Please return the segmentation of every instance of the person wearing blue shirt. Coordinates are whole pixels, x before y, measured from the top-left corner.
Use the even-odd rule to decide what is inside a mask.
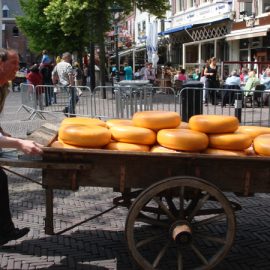
[[[48,54],[47,50],[43,50],[42,53],[41,65],[44,64],[44,65],[52,63],[51,62],[51,60]]]
[[[231,76],[228,77],[225,82],[226,85],[236,85],[240,86],[240,78],[241,77],[237,76],[237,72],[238,71],[234,70],[231,72]]]
[[[129,66],[126,62],[124,65],[124,79],[127,80],[132,80],[133,78],[133,71],[131,66]]]

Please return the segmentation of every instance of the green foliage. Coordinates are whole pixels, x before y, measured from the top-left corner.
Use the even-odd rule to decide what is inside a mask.
[[[88,47],[90,40],[98,44],[104,37],[104,35],[111,27],[112,10],[109,8],[115,3],[122,7],[127,15],[133,9],[135,4],[141,10],[147,11],[159,17],[161,17],[169,7],[168,0],[156,0],[153,6],[153,0],[100,0],[20,0],[24,16],[17,17],[17,23],[20,30],[24,32],[28,39],[30,49],[35,52],[39,52],[45,48],[51,52],[57,54],[64,51],[82,51],[84,47]]]

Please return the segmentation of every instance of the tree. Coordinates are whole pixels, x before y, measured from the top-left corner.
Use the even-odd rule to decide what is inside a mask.
[[[104,35],[111,27],[110,23],[112,15],[110,7],[115,3],[122,7],[127,15],[132,10],[135,4],[141,10],[148,11],[160,18],[169,7],[168,0],[155,0],[155,6],[152,0],[133,0],[129,1],[123,0],[37,0],[20,0],[24,16],[17,17],[17,22],[20,30],[24,32],[28,39],[30,49],[35,52],[39,52],[45,48],[54,54],[58,54],[64,51],[69,51],[71,52],[78,51],[80,56],[85,47],[88,47],[90,42],[100,44],[101,58],[101,63],[102,83],[104,83],[105,66]]]

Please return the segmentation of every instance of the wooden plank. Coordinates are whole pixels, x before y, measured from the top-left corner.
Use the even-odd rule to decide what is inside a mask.
[[[36,142],[45,146],[49,146],[55,139],[56,138],[58,133],[59,125],[48,123],[45,124],[41,126],[41,127],[30,134],[27,138],[28,139]]]

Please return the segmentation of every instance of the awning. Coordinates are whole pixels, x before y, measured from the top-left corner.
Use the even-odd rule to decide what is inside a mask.
[[[269,31],[270,27],[270,25],[266,25],[268,26],[262,26],[250,28],[246,28],[244,29],[231,31],[231,33],[227,35],[226,36],[226,40],[229,41],[243,39],[252,38],[262,36],[267,36],[267,32]]]
[[[182,26],[174,28],[168,29],[166,31],[160,32],[159,31],[158,35],[166,35],[181,31],[192,28],[193,24],[189,24],[189,25]]]

